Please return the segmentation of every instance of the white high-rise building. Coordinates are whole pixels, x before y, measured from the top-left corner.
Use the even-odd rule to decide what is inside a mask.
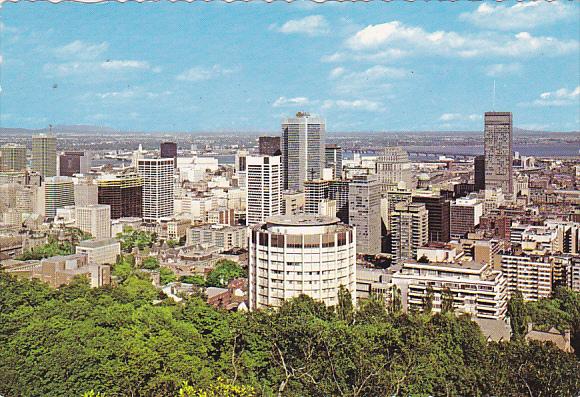
[[[282,138],[281,142],[282,162],[284,173],[284,189],[299,191],[303,191],[303,184],[305,180],[316,180],[322,178],[322,173],[325,163],[325,120],[321,118],[312,116],[308,113],[298,112],[295,118],[287,118],[282,121]]]
[[[338,218],[310,215],[301,215],[287,216],[281,215],[267,219],[266,223],[256,225],[251,228],[249,238],[249,302],[251,310],[262,308],[280,307],[285,300],[304,294],[329,306],[337,306],[339,287],[343,286],[352,293],[353,304],[356,299],[356,234],[353,228],[340,222]]]
[[[381,186],[381,190],[384,191],[396,189],[400,182],[405,182],[405,189],[413,189],[414,187],[412,171],[412,165],[409,159],[408,154],[402,147],[386,147],[382,155],[377,158],[375,166],[377,175],[378,175]]]
[[[174,185],[174,158],[142,158],[137,160],[138,166],[138,171],[143,181],[143,201],[142,212],[144,221],[154,222],[159,220],[164,217],[169,217],[173,216],[174,210],[174,199],[173,195]]]
[[[274,156],[260,155],[258,156],[248,156],[246,160],[247,183],[246,220],[248,225],[264,222],[267,217],[281,214],[281,197],[282,173],[281,156]]]
[[[485,112],[484,129],[485,174],[485,185],[486,189],[497,189],[501,188],[503,192],[510,194],[513,193],[513,179],[512,116],[512,112]]]
[[[42,187],[39,188],[39,192],[38,199],[44,203],[44,215],[49,218],[54,218],[56,214],[56,209],[65,207],[66,206],[74,206],[74,188],[73,179],[69,177],[57,177],[55,176],[46,178]]]
[[[350,183],[349,188],[349,225],[356,227],[357,239],[357,251],[359,254],[374,255],[381,253],[381,224],[380,201],[380,186],[378,181],[376,175],[356,175]]]
[[[95,239],[111,238],[111,207],[108,205],[93,205],[79,206],[75,207],[75,218],[76,226],[85,233],[89,233]]]

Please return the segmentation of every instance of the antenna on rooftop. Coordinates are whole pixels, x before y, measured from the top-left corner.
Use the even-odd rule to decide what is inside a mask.
[[[492,106],[492,111],[495,111],[495,107],[496,93],[496,83],[494,78],[493,85],[493,89]]]

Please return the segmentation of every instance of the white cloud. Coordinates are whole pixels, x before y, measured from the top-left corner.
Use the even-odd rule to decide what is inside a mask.
[[[326,110],[335,108],[342,110],[360,110],[364,111],[375,112],[384,110],[383,104],[379,102],[363,99],[356,100],[326,100],[323,102],[322,109]]]
[[[541,93],[539,98],[530,103],[523,103],[520,105],[527,106],[536,106],[540,107],[551,106],[569,106],[573,105],[580,106],[580,86],[578,86],[574,89],[561,88],[554,91]]]
[[[491,77],[496,77],[508,75],[518,74],[522,69],[522,65],[518,63],[509,63],[507,64],[494,64],[486,68],[485,74]]]
[[[128,60],[108,60],[100,64],[103,69],[110,70],[133,69],[146,69],[144,70],[150,69],[149,63],[144,61]]]
[[[579,44],[577,40],[561,40],[556,38],[543,36],[534,36],[527,32],[522,32],[512,35],[489,33],[462,34],[451,31],[441,31],[429,32],[420,27],[408,26],[398,21],[393,21],[376,25],[370,25],[359,31],[348,39],[345,44],[351,49],[363,53],[367,51],[366,56],[379,56],[380,52],[396,50],[406,51],[408,55],[416,53],[452,56],[466,58],[499,56],[508,57],[527,57],[537,55],[558,55],[574,53],[578,50]]]
[[[145,99],[153,99],[168,96],[172,94],[172,92],[167,90],[160,92],[156,92],[148,91],[141,87],[132,87],[124,90],[103,92],[91,94],[85,94],[82,98],[90,101],[94,99],[98,99],[107,102],[122,102],[127,100],[138,99],[136,100]]]
[[[72,59],[85,60],[95,59],[103,53],[108,49],[108,43],[104,42],[97,44],[92,44],[84,42],[79,40],[74,41],[61,47],[55,48],[54,53],[58,56],[64,58]]]
[[[304,34],[311,36],[322,35],[326,34],[330,32],[329,25],[324,16],[318,15],[312,15],[300,19],[290,20],[279,27],[275,23],[269,27],[282,33],[291,34],[295,33]]]
[[[224,68],[219,65],[214,65],[209,68],[197,66],[191,68],[185,71],[177,76],[177,80],[193,82],[205,81],[234,73],[237,69],[229,68]]]
[[[297,106],[302,106],[311,104],[311,102],[308,98],[304,97],[286,98],[288,97],[281,96],[271,105],[274,107],[283,107],[290,106],[288,107]]]
[[[453,121],[477,121],[482,119],[482,116],[478,114],[472,114],[466,115],[458,113],[445,113],[440,116],[439,120],[448,122]]]
[[[337,67],[333,69],[332,69],[329,75],[330,78],[333,79],[338,77],[344,74],[345,73],[345,69],[342,67]]]
[[[409,74],[403,69],[383,66],[381,65],[376,65],[363,71],[351,72],[342,71],[339,76],[335,76],[335,90],[342,94],[363,94],[368,95],[372,92],[378,92],[382,93],[391,88],[390,80],[403,78]]]
[[[540,26],[552,24],[556,22],[572,18],[577,14],[577,8],[571,6],[559,1],[533,1],[529,2],[519,2],[513,6],[509,6],[498,4],[482,3],[475,11],[460,14],[460,19],[467,21],[479,27],[489,29],[509,30],[528,29]]]

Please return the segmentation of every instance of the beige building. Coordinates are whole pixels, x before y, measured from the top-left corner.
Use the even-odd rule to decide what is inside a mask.
[[[444,291],[448,290],[453,297],[454,311],[458,313],[466,313],[475,318],[492,319],[505,319],[508,299],[507,280],[500,270],[494,270],[490,265],[472,262],[460,263],[420,263],[413,261],[405,261],[400,270],[392,276],[392,282],[401,291],[402,304],[405,311],[413,309],[423,310],[429,285],[433,292],[432,309],[434,313],[441,312]]]
[[[417,259],[417,249],[428,244],[428,212],[423,203],[412,203],[408,204],[403,202],[396,204],[395,209],[391,215],[391,225],[390,223],[392,254],[393,262],[400,263],[405,260]]]
[[[256,225],[250,229],[249,244],[249,301],[251,310],[267,307],[280,307],[285,300],[304,294],[322,302],[327,306],[335,306],[338,302],[338,292],[341,285],[351,292],[354,304],[356,297],[356,233],[352,227],[340,223],[337,217],[320,217],[312,215],[270,217],[266,223]]]
[[[91,234],[92,237],[96,239],[111,238],[111,213],[109,205],[98,205],[90,205],[78,207],[75,207],[75,213],[76,227],[77,227],[84,232]]]
[[[194,226],[187,231],[187,246],[199,245],[214,246],[218,247],[220,251],[228,251],[234,248],[247,248],[247,228],[244,226],[207,225],[202,225],[200,226]]]
[[[44,178],[53,177],[57,175],[56,137],[44,134],[40,134],[32,137],[32,170],[37,172]]]
[[[486,189],[494,188],[496,189],[501,188],[503,192],[509,194],[513,193],[513,156],[512,112],[486,112],[484,119],[484,141],[485,163],[485,185]]]
[[[281,215],[295,215],[304,211],[305,203],[305,193],[301,192],[289,191],[285,191],[281,193],[282,198],[281,203]]]
[[[0,149],[0,171],[25,171],[27,167],[26,148],[25,146],[16,144],[4,144]]]
[[[353,177],[352,181],[349,185],[349,209],[348,213],[349,219],[349,225],[356,228],[357,238],[357,254],[374,255],[381,253],[381,225],[380,202],[380,185],[375,175],[358,175]]]
[[[412,165],[409,159],[408,154],[402,147],[387,147],[384,150],[382,155],[377,158],[376,165],[376,173],[378,176],[382,191],[386,191],[396,189],[400,182],[404,182],[404,187],[407,189],[414,189],[414,180],[412,172]]]
[[[89,264],[90,263],[101,265],[106,264],[116,264],[117,256],[121,254],[120,242],[112,238],[107,238],[103,239],[86,240],[79,243],[76,247],[76,254],[83,254],[87,255]]]
[[[553,275],[553,271],[554,265],[552,261],[543,261],[544,257],[539,257],[525,256],[521,255],[501,255],[501,269],[507,278],[508,284],[508,293],[510,297],[516,290],[520,291],[526,301],[535,301],[544,298],[548,298],[552,295]]]

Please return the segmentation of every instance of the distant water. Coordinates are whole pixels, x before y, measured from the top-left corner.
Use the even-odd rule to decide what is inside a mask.
[[[572,144],[557,143],[559,144],[514,144],[514,151],[526,156],[532,156],[545,157],[552,156],[556,157],[563,156],[580,156],[580,146]],[[483,145],[468,145],[464,146],[405,146],[405,149],[411,152],[415,152],[432,153],[444,155],[446,154],[450,155],[459,154],[476,155],[483,154],[484,150]],[[353,153],[346,151],[343,157],[346,159],[353,159]],[[369,156],[374,153],[368,153]]]

